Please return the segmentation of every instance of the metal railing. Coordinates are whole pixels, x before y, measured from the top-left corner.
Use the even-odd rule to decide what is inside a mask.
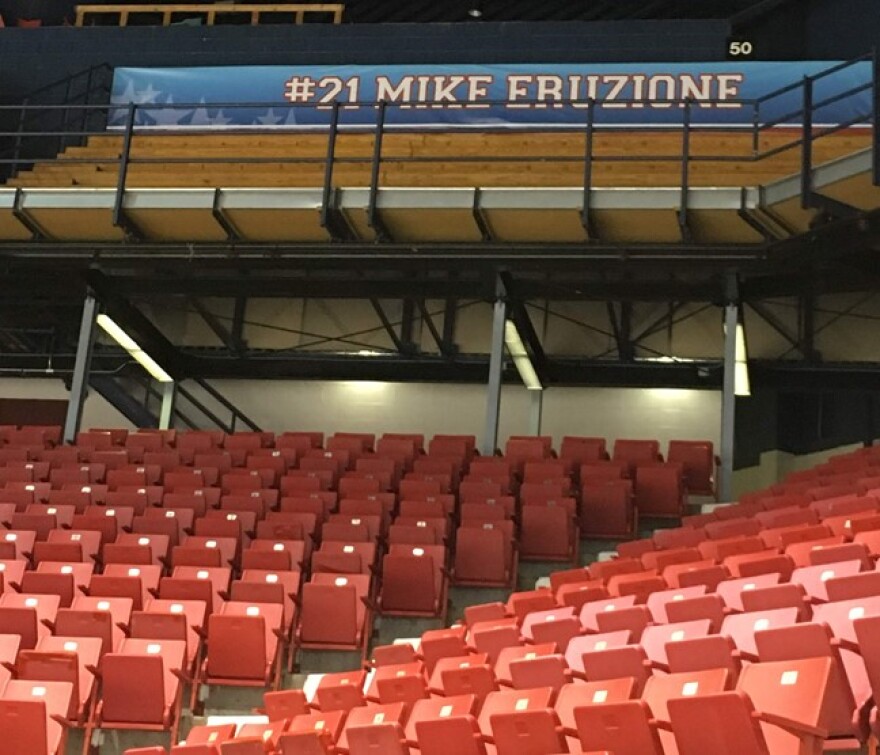
[[[596,136],[621,130],[598,119],[609,102],[599,99],[584,101],[553,101],[553,105],[576,105],[585,111],[582,125],[565,128],[583,135],[582,154],[507,154],[501,155],[423,154],[389,155],[384,151],[386,135],[407,129],[387,121],[393,108],[412,107],[413,103],[385,102],[335,102],[329,105],[277,103],[132,103],[127,106],[105,102],[98,105],[89,102],[37,105],[30,100],[18,106],[0,106],[0,111],[19,110],[21,125],[40,113],[61,114],[61,126],[73,123],[89,124],[85,129],[45,128],[29,131],[22,126],[14,132],[0,132],[0,139],[12,137],[16,140],[12,158],[0,158],[0,163],[19,168],[25,161],[20,150],[24,139],[60,139],[62,144],[79,143],[93,136],[121,135],[121,152],[105,157],[68,157],[58,162],[56,152],[26,159],[29,166],[45,163],[116,166],[115,224],[124,227],[124,199],[131,165],[284,165],[319,166],[323,167],[321,221],[325,227],[331,227],[336,192],[335,173],[341,166],[369,167],[369,195],[367,221],[381,239],[382,229],[377,207],[383,167],[398,164],[420,164],[429,168],[440,163],[467,165],[505,164],[517,167],[527,163],[582,165],[582,222],[588,237],[595,237],[589,213],[596,166],[608,163],[679,164],[679,220],[683,234],[687,234],[688,195],[693,167],[702,163],[756,164],[790,151],[799,151],[802,200],[807,207],[811,200],[815,145],[818,140],[860,124],[876,124],[880,105],[877,55],[873,53],[825,69],[756,99],[736,101],[739,107],[752,109],[751,124],[723,129],[750,134],[749,147],[741,153],[707,154],[694,149],[694,138],[720,129],[699,122],[698,110],[713,105],[730,104],[730,100],[646,99],[615,100],[614,107],[663,106],[680,110],[680,122],[662,126],[663,131],[678,133],[679,150],[665,154],[596,154]],[[140,120],[149,114],[170,110],[192,111],[198,108],[220,111],[261,108],[287,112],[290,108],[328,111],[325,124],[308,129],[326,133],[325,156],[289,155],[140,155],[133,149],[141,134],[168,133],[159,128],[141,129]],[[870,59],[872,72],[869,81],[816,99],[817,82]],[[870,90],[870,105],[840,123],[815,126],[824,107],[860,96]],[[373,136],[369,155],[340,155],[337,147],[340,134],[364,133]],[[772,99],[797,93],[801,107],[765,121],[763,115]],[[771,132],[782,133],[781,126],[796,131],[791,140],[762,149],[762,137]],[[367,109],[375,111],[374,123],[346,123],[346,114]],[[875,184],[880,182],[878,133],[875,127],[873,162]],[[504,106],[508,101],[483,101],[471,107]],[[546,101],[517,100],[517,105],[549,106]],[[246,133],[288,133],[274,129],[258,130],[247,128]],[[123,115],[121,128],[107,128],[107,124],[119,122]],[[454,103],[456,109],[468,109],[468,103]],[[449,103],[431,103],[431,107],[445,107]],[[186,126],[169,133],[187,133]],[[547,131],[537,125],[532,130]]]

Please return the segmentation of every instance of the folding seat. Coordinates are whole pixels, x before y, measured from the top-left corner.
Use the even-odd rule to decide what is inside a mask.
[[[509,487],[497,481],[478,481],[468,477],[461,482],[459,488],[459,499],[461,503],[482,503],[489,499],[498,499],[509,495],[509,491],[504,488]],[[405,480],[401,484],[400,499],[415,500],[415,494],[408,489],[404,489]]]
[[[810,509],[815,511],[822,522],[829,517],[862,513],[876,513],[878,509],[878,499],[871,495],[850,495],[837,498],[824,499],[810,503]]]
[[[586,567],[589,574],[592,579],[606,581],[616,575],[642,572],[644,569],[639,559],[618,558],[605,561],[597,561]]]
[[[633,641],[638,641],[643,631],[651,622],[651,613],[643,604],[612,611],[603,611],[596,614],[595,620],[599,632],[610,632],[622,630],[628,630],[632,633]]]
[[[182,639],[187,643],[186,668],[195,671],[196,662],[199,660],[207,617],[207,605],[201,600],[175,600],[152,598],[144,606],[143,611],[133,611],[129,623],[130,636],[145,639]]]
[[[724,559],[723,564],[730,572],[732,576],[739,578],[755,577],[760,575],[778,573],[783,581],[788,581],[794,569],[794,563],[790,557],[771,550],[754,553],[730,556]]]
[[[582,633],[579,620],[573,607],[565,607],[546,611],[532,612],[526,616],[521,629],[523,637],[529,642],[533,642],[537,644],[554,643],[559,653],[564,653],[570,641]]]
[[[509,664],[509,669],[511,685],[514,689],[521,690],[550,687],[556,694],[567,683],[571,681],[571,674],[562,655],[557,653],[533,658],[524,658],[513,661]]]
[[[106,500],[107,507],[122,508],[124,507],[133,509],[134,514],[139,515],[143,514],[151,504],[146,492],[147,487],[141,486],[133,486],[127,490],[112,490],[107,493]],[[84,501],[83,506],[88,505],[89,501]],[[161,494],[160,497],[159,503],[161,503]],[[145,492],[138,492],[141,490]]]
[[[858,717],[858,711],[871,697],[871,688],[867,678],[848,680],[844,666],[830,628],[819,624],[801,624],[792,626],[772,629],[757,633],[755,638],[760,662],[792,661],[808,658],[827,657],[833,662],[828,682],[831,699],[825,724],[830,737],[854,736],[854,722]]]
[[[377,548],[375,543],[326,541],[321,544],[320,549],[313,554],[312,561],[313,571],[316,567],[317,559],[322,556],[328,557],[347,558],[358,557],[361,565],[360,573],[367,574],[376,563],[376,556]]]
[[[323,524],[321,532],[322,542],[364,543],[375,542],[375,537],[371,536],[370,530],[367,524],[359,521],[354,524],[349,518],[349,521],[329,521]]]
[[[256,540],[265,539],[312,541],[319,532],[319,522],[318,515],[314,513],[281,511],[279,512],[270,512],[264,520],[256,524]]]
[[[860,561],[846,561],[843,562],[798,568],[792,573],[791,582],[802,586],[807,596],[814,602],[824,602],[828,600],[826,585],[829,580],[855,575],[861,573],[862,565]]]
[[[557,501],[559,505],[567,505],[574,509],[574,501],[571,497],[572,490],[570,478],[565,477],[554,479],[548,479],[541,482],[523,482],[519,488],[519,498],[523,504],[542,504],[552,501]]]
[[[603,537],[621,539],[634,537],[638,529],[638,517],[634,502],[631,480],[609,479],[591,483],[583,483],[581,491],[581,511],[580,528],[582,537]]]
[[[553,561],[566,561],[576,565],[579,555],[579,530],[573,505],[570,509],[561,505],[556,505],[557,501],[548,501],[547,505],[528,504],[523,506],[521,511],[520,556],[526,560]]]
[[[708,441],[690,441],[670,440],[668,445],[667,458],[669,462],[678,463],[682,465],[685,487],[688,492],[696,495],[707,496],[715,496],[715,471],[718,461],[714,454],[714,448],[712,443]]]
[[[13,560],[22,559],[27,560],[34,551],[36,540],[36,533],[29,530],[3,530],[0,541],[13,551],[11,554],[3,554],[9,556],[9,560]]]
[[[669,645],[688,640],[708,636],[713,628],[710,620],[706,619],[694,620],[647,627],[642,634],[640,643],[653,667],[665,671],[669,671],[669,664],[667,652]]]
[[[305,542],[301,541],[269,540],[255,540],[247,550],[243,551],[241,565],[242,570],[258,569],[276,571],[301,571],[306,557]]]
[[[509,647],[517,647],[522,645],[519,628],[514,618],[501,618],[492,620],[478,621],[471,625],[470,634],[470,642],[477,653],[485,653],[493,664],[497,661],[498,657],[503,649]]]
[[[508,687],[512,686],[513,682],[510,669],[511,664],[520,660],[529,660],[558,654],[555,642],[505,647],[499,652],[494,667],[495,676],[500,685]]]
[[[787,546],[784,551],[785,555],[791,558],[796,567],[800,568],[817,564],[811,564],[811,554],[829,548],[835,548],[852,544],[846,542],[846,536],[841,535],[821,539],[795,543]],[[867,560],[864,567],[871,567],[871,562],[865,551],[856,545],[854,550],[858,551],[856,558],[861,561],[864,556]],[[824,560],[824,563],[831,563],[835,560],[852,560],[845,555],[839,559]]]
[[[16,678],[32,681],[67,682],[72,686],[70,706],[63,715],[72,726],[83,726],[88,717],[97,687],[93,671],[97,668],[101,658],[102,642],[100,638],[73,638],[58,636],[42,637],[34,651],[22,650],[15,663]]]
[[[401,497],[399,509],[399,515],[403,517],[434,518],[452,515],[455,508],[455,496],[450,494],[427,495],[424,500],[411,500]]]
[[[512,522],[485,522],[478,527],[466,526],[459,527],[456,533],[456,545],[452,576],[453,585],[462,585],[513,588],[516,578],[518,563],[518,553],[514,539]]]
[[[732,639],[727,636],[711,634],[706,636],[688,639],[666,644],[666,653],[669,673],[691,672],[715,669],[727,669],[731,685],[738,677],[741,666],[739,655]]]
[[[89,494],[91,504],[102,504],[106,502],[106,496],[109,491],[107,484],[98,484],[90,483],[86,484],[76,483],[67,483],[62,486],[60,490],[80,493]],[[47,503],[49,499],[47,496]]]
[[[9,589],[9,586],[20,585],[23,576],[28,565],[27,561],[23,559],[17,560],[13,559],[7,560],[0,560],[0,594],[4,589]]]
[[[441,618],[445,624],[447,608],[447,580],[444,572],[446,553],[443,545],[408,546],[394,545],[384,557],[382,563],[382,582],[377,601],[377,609],[382,615],[401,616],[423,616]]]
[[[667,623],[667,604],[674,602],[679,602],[705,595],[707,591],[705,585],[696,585],[691,587],[676,589],[661,589],[650,594],[647,599],[646,604],[651,613],[652,619],[655,623]]]
[[[83,561],[89,562],[96,559],[100,551],[102,535],[100,531],[92,530],[55,530],[50,532],[46,542],[50,544],[66,544],[78,545],[81,549]],[[68,557],[47,559],[50,560],[75,560]]]
[[[239,548],[239,540],[234,537],[209,535],[192,535],[185,538],[181,548],[185,549],[206,550],[210,551],[215,550],[219,552],[221,564],[224,567],[235,562]],[[203,522],[207,520],[197,520],[197,526],[199,521]],[[161,536],[152,536],[152,538],[157,538]]]
[[[721,598],[716,593],[687,598],[680,601],[671,602],[666,605],[666,618],[668,622],[675,623],[703,620],[709,620],[712,633],[717,632],[728,612]]]
[[[320,675],[311,703],[312,707],[323,712],[335,711],[339,710],[348,713],[354,708],[366,706],[364,695],[364,689],[366,681],[366,672],[362,670],[357,671],[332,673]]]
[[[423,665],[412,656],[407,662],[377,666],[372,668],[364,695],[369,702],[387,704],[400,702],[410,704],[429,696],[428,689],[423,672]]]
[[[880,528],[880,513],[876,512],[863,512],[855,514],[836,515],[825,518],[823,522],[832,532],[836,536],[842,535],[848,538],[853,538],[862,532],[873,530]]]
[[[751,664],[743,669],[737,688],[749,697],[759,715],[762,731],[770,753],[823,752],[829,724],[833,721],[833,706],[837,704],[833,691],[833,659],[825,657]],[[828,749],[859,749],[859,742],[852,737],[828,742]]]
[[[655,440],[641,440],[619,439],[614,442],[612,454],[612,460],[626,463],[634,470],[636,465],[645,463],[662,462],[662,457],[659,448],[659,443]]]
[[[765,611],[780,608],[793,607],[798,609],[798,621],[808,621],[812,613],[810,606],[810,598],[806,593],[802,584],[794,583],[786,583],[778,585],[742,592],[741,599],[745,612]]]
[[[679,517],[684,513],[685,497],[681,467],[676,464],[654,464],[650,466],[637,466],[635,470],[635,506],[641,516],[666,517]]]
[[[73,685],[66,682],[50,682],[22,680],[14,680],[7,683],[0,696],[0,731],[4,732],[3,753],[8,755],[64,755],[67,748],[67,729],[58,720],[63,719],[69,708]]]
[[[333,479],[332,472],[317,470],[301,470],[291,469],[279,480],[279,489],[282,497],[307,497],[309,493],[328,492]]]
[[[874,530],[862,531],[856,532],[856,520],[852,519],[853,542],[863,545],[868,549],[870,555],[875,559],[880,558],[880,521],[878,521],[878,528]]]
[[[687,549],[697,547],[706,537],[702,528],[694,527],[672,527],[656,529],[653,533],[651,538],[654,543],[657,550]]]
[[[127,638],[121,643],[116,652],[104,654],[100,666],[101,698],[86,733],[87,738],[92,729],[130,729],[160,731],[171,731],[171,742],[177,742],[182,700],[182,670],[185,666],[186,642],[177,640],[150,640]]]
[[[742,578],[724,580],[717,585],[716,592],[722,599],[729,610],[741,612],[744,610],[741,597],[741,592],[777,585],[782,581],[778,573],[771,573]]]
[[[212,605],[209,605],[209,614],[222,601],[219,596],[229,592],[231,581],[231,569],[227,567],[210,567],[176,566],[172,572],[172,578],[187,581],[201,582],[209,585],[210,587],[207,593],[211,600]],[[167,578],[163,578],[160,582],[160,597],[188,599],[204,599],[202,591],[177,593],[172,590],[166,593]]]
[[[244,570],[241,574],[241,579],[233,582],[230,591],[231,600],[242,602],[279,602],[284,608],[282,625],[285,631],[285,636],[289,636],[295,614],[295,601],[298,596],[301,574],[294,571],[281,572],[258,570]]]
[[[380,752],[384,755],[409,755],[409,749],[404,740],[403,726],[406,721],[407,710],[405,703],[392,703],[352,709],[347,716],[345,726],[337,743],[338,749],[351,755],[373,755]]]
[[[702,561],[672,565],[665,568],[662,575],[669,588],[678,589],[703,585],[709,591],[714,591],[719,583],[730,578],[730,574],[726,568],[706,559]]]
[[[82,636],[100,636],[104,641],[105,652],[109,652],[118,647],[125,635],[133,608],[132,598],[123,597],[103,597],[79,595],[75,597],[71,605],[70,611],[79,613],[104,614],[110,617],[111,634],[109,646],[106,640],[105,630],[106,626],[105,619],[93,616],[89,618],[82,616],[77,616],[72,619],[68,618],[70,625],[61,626],[56,620],[55,632],[59,635],[71,635],[78,636],[76,626],[93,626],[95,634],[90,633]]]
[[[296,633],[296,646],[302,649],[360,651],[364,660],[366,659],[369,630],[372,625],[371,617],[362,600],[370,591],[370,578],[364,575],[345,575],[317,574],[312,576],[312,581],[302,586],[299,623]]]
[[[388,531],[388,544],[414,545],[444,545],[444,529],[446,525],[445,520],[440,520],[418,520],[411,524],[402,524],[398,523],[392,524]]]
[[[454,626],[446,628],[425,631],[422,635],[419,651],[425,666],[426,672],[430,678],[437,662],[442,658],[463,656],[468,654],[468,649],[466,643],[466,628],[462,626]]]
[[[652,551],[642,555],[640,559],[643,565],[644,569],[661,573],[667,566],[680,563],[687,563],[702,560],[702,555],[698,549],[694,548],[676,548]]]
[[[60,596],[52,594],[32,594],[12,592],[4,592],[0,597],[0,634],[17,634],[21,636],[21,649],[34,649],[41,638],[50,634],[60,605]]]
[[[59,607],[69,607],[76,593],[76,587],[73,574],[59,572],[52,573],[44,572],[28,571],[23,574],[19,587],[21,592],[34,595],[55,595],[60,599]]]
[[[716,520],[723,521],[733,519],[749,518],[754,516],[764,510],[760,502],[749,503],[741,502],[737,504],[718,505],[714,510],[713,514]]]
[[[478,726],[485,737],[492,737],[492,719],[499,714],[528,711],[552,709],[554,693],[550,687],[518,690],[503,690],[491,693],[487,696],[478,716]]]
[[[632,573],[615,575],[608,580],[608,593],[613,597],[631,595],[635,597],[637,603],[644,604],[652,592],[661,591],[666,588],[666,582],[653,571],[645,571]]]
[[[635,606],[635,596],[630,595],[614,598],[610,598],[602,600],[592,601],[583,605],[579,615],[579,619],[582,627],[589,632],[600,632],[597,618],[600,613],[614,612]]]
[[[644,554],[658,548],[653,538],[643,538],[637,540],[625,541],[617,544],[615,548],[617,554],[619,558],[625,558],[638,559]]]
[[[746,519],[736,519],[721,521],[710,522],[705,527],[705,532],[708,537],[714,540],[721,540],[738,537],[754,537],[760,534],[763,525],[755,518],[748,518]]]
[[[523,467],[523,482],[527,483],[534,482],[541,482],[548,479],[570,478],[573,472],[574,465],[571,460],[556,459],[552,460],[548,459],[544,459],[539,461],[526,461]]]
[[[804,492],[815,501],[846,496],[857,492],[857,488],[854,482],[852,483],[823,485],[806,489]]]
[[[604,438],[565,436],[561,441],[559,457],[563,459],[570,459],[580,464],[590,461],[607,459],[606,443]]]
[[[443,755],[447,752],[453,751],[462,755],[486,755],[486,749],[476,721],[471,714],[460,714],[419,720],[414,727],[407,726],[407,742],[414,747],[417,745],[422,755]],[[415,734],[410,733],[414,728]]]
[[[833,602],[880,595],[880,571],[860,573],[828,579],[825,583],[828,601]]]
[[[10,519],[10,529],[14,530],[34,532],[36,541],[45,541],[50,531],[58,527],[57,517],[46,512],[47,506],[40,504],[37,505],[42,507],[43,513],[32,513],[18,512],[13,514]]]
[[[496,499],[488,499],[484,502],[478,503],[462,503],[459,508],[459,517],[461,521],[489,522],[515,518],[516,512],[516,502],[512,496],[503,496]]]
[[[207,638],[208,649],[199,682],[210,685],[237,686],[270,686],[276,690],[280,682],[283,632],[283,606],[278,604],[259,603],[255,604],[232,601],[223,604],[219,611],[212,614],[208,617]]]
[[[730,637],[734,642],[742,658],[746,660],[757,660],[758,654],[755,637],[757,633],[769,629],[791,626],[797,623],[799,608],[789,607],[769,610],[728,615],[722,624],[720,634]]]
[[[612,632],[583,635],[573,638],[568,644],[565,650],[565,656],[566,662],[573,675],[579,678],[584,678],[583,654],[626,646],[630,642],[631,634],[627,629]]]
[[[476,437],[472,435],[459,435],[437,434],[428,442],[428,455],[449,455],[461,458],[469,458],[474,455],[476,443]]]

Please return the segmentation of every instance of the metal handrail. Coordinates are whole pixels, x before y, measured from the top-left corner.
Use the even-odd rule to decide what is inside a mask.
[[[383,139],[391,130],[407,131],[407,127],[388,123],[387,111],[392,108],[412,107],[412,103],[385,102],[281,103],[162,103],[98,104],[78,102],[35,104],[28,100],[20,105],[0,105],[0,112],[17,110],[21,113],[20,128],[15,131],[0,131],[0,138],[15,137],[17,141],[13,159],[0,158],[0,165],[38,164],[58,161],[65,165],[90,164],[117,165],[118,175],[113,222],[124,224],[123,204],[129,167],[135,164],[240,164],[244,165],[277,164],[323,165],[321,224],[326,227],[331,223],[335,199],[334,170],[339,165],[370,165],[368,223],[381,236],[381,224],[376,209],[383,165],[411,163],[512,164],[540,162],[551,164],[584,164],[583,221],[588,226],[593,166],[602,163],[680,163],[681,217],[686,220],[691,165],[698,163],[756,163],[791,150],[800,149],[803,202],[808,202],[814,141],[860,123],[876,121],[878,105],[877,57],[872,53],[836,65],[757,98],[737,101],[742,108],[753,108],[752,124],[729,128],[752,133],[752,147],[741,154],[693,154],[692,135],[712,131],[718,128],[693,122],[700,107],[730,102],[722,99],[692,100],[632,98],[613,101],[616,106],[671,105],[681,109],[681,123],[660,124],[657,130],[681,132],[681,147],[673,153],[655,155],[595,154],[594,140],[597,133],[619,130],[595,121],[609,100],[517,100],[517,105],[575,105],[585,110],[586,125],[571,129],[584,134],[585,144],[582,156],[564,155],[388,155],[383,152]],[[327,126],[316,124],[307,131],[328,134],[325,156],[203,156],[192,155],[156,156],[133,154],[133,146],[141,134],[154,132],[137,124],[141,113],[172,110],[193,110],[206,107],[212,110],[271,108],[282,111],[292,108],[330,112]],[[121,154],[102,157],[72,157],[59,161],[56,155],[20,159],[21,142],[28,138],[84,139],[99,136],[122,136]],[[814,83],[869,58],[873,60],[872,81],[814,101]],[[841,123],[815,130],[814,114],[824,107],[859,94],[873,88],[874,112],[860,113]],[[804,93],[801,107],[767,122],[760,122],[761,103],[799,89]],[[349,133],[373,134],[372,155],[338,156],[337,137]],[[769,129],[789,125],[799,133],[791,141],[761,150],[760,135]],[[25,131],[21,125],[34,113],[62,114],[62,128]],[[109,118],[110,112],[126,113],[122,129],[95,130],[84,126],[95,111]],[[376,110],[375,123],[345,124],[344,113],[357,109]],[[457,109],[510,104],[506,99],[454,104]],[[82,115],[83,129],[66,128],[71,113]],[[184,126],[171,133],[199,132]],[[242,128],[231,133],[249,133],[258,129]],[[449,103],[430,103],[439,110]],[[800,124],[787,122],[800,117]]]

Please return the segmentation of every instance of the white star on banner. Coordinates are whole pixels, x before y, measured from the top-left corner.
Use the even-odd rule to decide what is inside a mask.
[[[255,122],[263,125],[272,126],[283,122],[284,118],[282,115],[277,115],[273,109],[269,109],[266,114],[257,118]]]
[[[167,107],[163,108],[145,110],[144,115],[149,121],[153,121],[150,125],[161,127],[178,125],[194,111],[175,107]],[[170,95],[164,104],[171,106],[175,103]]]

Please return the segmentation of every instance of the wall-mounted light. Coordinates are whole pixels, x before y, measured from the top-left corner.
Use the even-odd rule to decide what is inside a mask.
[[[535,370],[530,357],[515,325],[512,321],[508,320],[505,323],[505,345],[524,384],[527,389],[537,391],[543,390],[543,386]]]
[[[99,314],[96,319],[98,325],[157,381],[163,383],[169,383],[174,382],[172,377],[153,360],[112,318],[105,314]]]
[[[750,382],[748,368],[748,359],[744,326],[743,322],[738,322],[736,329],[734,388],[735,395],[742,396],[750,396]]]

